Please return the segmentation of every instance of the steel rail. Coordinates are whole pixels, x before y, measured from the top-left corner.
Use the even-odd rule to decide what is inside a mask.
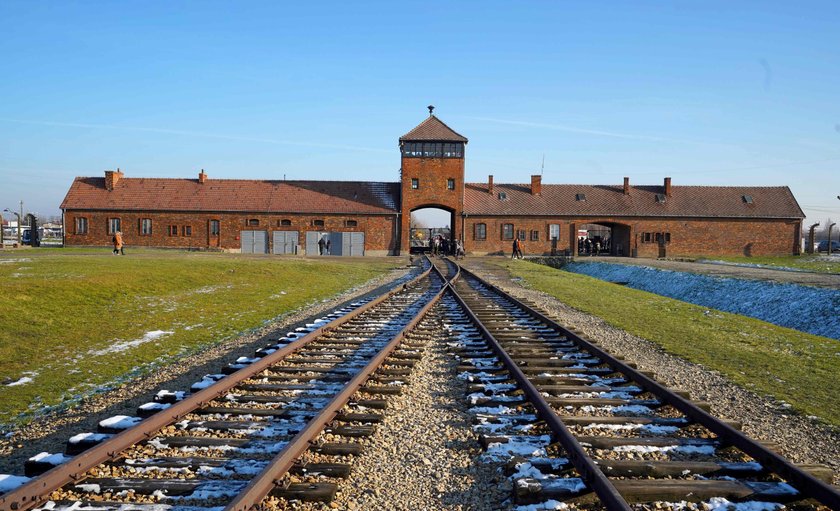
[[[840,493],[833,487],[802,470],[782,456],[768,449],[758,442],[702,409],[687,399],[675,393],[657,381],[611,355],[602,349],[580,337],[553,320],[496,286],[479,277],[472,271],[462,268],[462,272],[474,278],[498,295],[510,301],[528,313],[551,327],[594,355],[600,358],[618,372],[624,373],[646,390],[714,433],[726,444],[736,447],[792,484],[796,490],[836,510],[840,510]]]
[[[568,457],[581,476],[586,485],[594,491],[608,511],[630,511],[631,508],[612,483],[588,455],[580,444],[539,391],[495,338],[484,325],[454,288],[450,286],[453,295],[485,338],[492,349],[525,394],[529,401],[566,451]]]
[[[253,479],[249,483],[234,499],[225,506],[224,511],[246,511],[260,504],[276,485],[279,479],[285,475],[293,466],[295,462],[307,449],[328,423],[332,421],[350,399],[366,382],[370,377],[400,345],[407,335],[425,316],[440,299],[448,286],[446,278],[432,262],[432,269],[441,276],[442,284],[441,289],[389,343],[362,369],[346,385],[342,391],[334,397],[330,401],[320,412],[307,423],[306,427],[293,437],[280,453],[274,457],[265,469]]]
[[[277,363],[302,347],[316,340],[323,334],[348,322],[429,275],[433,265],[413,279],[399,286],[341,317],[327,323],[277,351],[252,363],[206,388],[182,400],[142,421],[135,426],[120,433],[98,445],[91,448],[12,491],[0,496],[0,511],[24,511],[38,505],[51,492],[67,484],[77,482],[82,479],[88,470],[104,462],[117,458],[120,452],[141,441],[149,439],[162,428],[177,421],[186,415],[225,394],[239,383]]]

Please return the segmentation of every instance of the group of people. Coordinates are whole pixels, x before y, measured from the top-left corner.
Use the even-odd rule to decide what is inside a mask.
[[[522,244],[519,238],[515,238],[513,242],[512,255],[512,259],[524,259],[522,248]]]
[[[318,245],[319,255],[330,255],[331,242],[326,236],[322,236],[318,241]]]
[[[453,242],[446,238],[441,236],[436,236],[431,240],[430,247],[433,255],[452,255],[457,259],[465,258],[465,252],[462,241],[458,239]]]
[[[604,240],[603,243],[600,237],[594,238],[578,238],[578,254],[593,256],[598,256],[601,252],[603,250],[609,251],[609,240]]]

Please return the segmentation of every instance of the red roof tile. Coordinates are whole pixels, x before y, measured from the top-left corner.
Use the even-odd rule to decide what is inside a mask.
[[[664,202],[657,202],[657,194],[665,193],[662,186],[632,186],[628,195],[623,194],[623,186],[589,185],[562,185],[542,184],[541,195],[531,195],[530,184],[494,184],[494,195],[488,194],[487,183],[467,183],[465,194],[465,213],[472,215],[505,215],[608,216],[657,217],[760,218],[780,218],[801,219],[805,216],[788,187],[672,186],[671,196],[665,198]],[[744,200],[744,196],[752,196],[751,205]],[[500,191],[506,194],[506,200],[499,200]],[[577,200],[577,194],[583,194],[586,200]]]
[[[399,211],[400,183],[343,181],[287,181],[208,179],[203,185],[195,179],[140,178],[121,178],[112,191],[105,190],[105,178],[87,177],[76,177],[61,205],[62,209],[177,211],[334,213],[361,214],[392,214]]]
[[[399,141],[434,141],[449,142],[453,141],[467,143],[468,139],[453,130],[435,116],[431,114],[428,118],[406,134],[400,137]]]

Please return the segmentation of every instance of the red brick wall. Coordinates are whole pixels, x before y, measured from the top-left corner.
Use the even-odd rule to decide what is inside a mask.
[[[68,211],[65,214],[66,237],[64,242],[69,246],[111,246],[112,234],[107,233],[110,218],[120,218],[124,242],[127,247],[138,246],[151,247],[240,249],[239,235],[241,230],[264,230],[269,232],[269,244],[272,231],[298,231],[301,246],[305,245],[305,231],[342,232],[365,232],[365,251],[386,251],[392,254],[397,247],[396,215],[323,215],[297,214],[291,215],[271,214],[189,213],[153,212],[147,213],[127,212]],[[75,234],[75,217],[84,217],[88,219],[88,232],[85,236]],[[209,223],[211,219],[220,220],[220,234],[215,244],[209,235]],[[150,218],[152,222],[152,235],[140,234],[140,222],[141,218]],[[178,226],[178,236],[170,236],[168,226]],[[191,226],[192,236],[182,236],[183,226]],[[249,219],[257,219],[260,225],[254,226],[246,224]],[[358,226],[350,227],[345,224],[345,220],[355,220]],[[312,226],[315,219],[324,220],[324,226]],[[286,219],[291,220],[291,226],[279,225],[280,221]]]
[[[451,225],[453,237],[457,239],[460,235],[460,219],[464,198],[464,158],[422,158],[402,157],[401,186],[402,215],[401,230],[401,246],[406,253],[409,246],[410,212],[414,209],[425,206],[438,207],[454,211],[455,225]],[[413,177],[419,179],[419,189],[411,189],[411,181]],[[447,186],[448,179],[454,179],[455,183],[454,190],[449,190]]]
[[[591,219],[514,217],[510,218],[470,216],[466,219],[465,234],[465,248],[469,253],[486,254],[512,253],[512,240],[502,240],[502,223],[513,223],[515,233],[522,228],[526,231],[526,239],[523,243],[524,254],[547,255],[551,253],[551,241],[549,237],[549,224],[560,224],[560,235],[555,249],[561,253],[565,250],[576,252],[575,233],[580,226],[589,223],[608,224],[613,228],[613,239],[616,246],[622,245],[622,255],[633,255],[633,249],[638,257],[653,258],[660,256],[659,246],[656,242],[644,243],[641,235],[645,233],[670,233],[670,243],[665,244],[666,257],[730,255],[737,256],[789,255],[799,253],[800,222],[787,220],[657,219],[598,218]],[[487,239],[482,241],[475,238],[475,226],[478,222],[486,224]],[[538,231],[539,241],[531,241],[531,230]]]

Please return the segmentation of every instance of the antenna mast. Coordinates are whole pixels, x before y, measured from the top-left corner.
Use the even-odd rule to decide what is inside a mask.
[[[544,168],[545,156],[543,152],[542,159],[540,176],[542,177],[543,175]]]

